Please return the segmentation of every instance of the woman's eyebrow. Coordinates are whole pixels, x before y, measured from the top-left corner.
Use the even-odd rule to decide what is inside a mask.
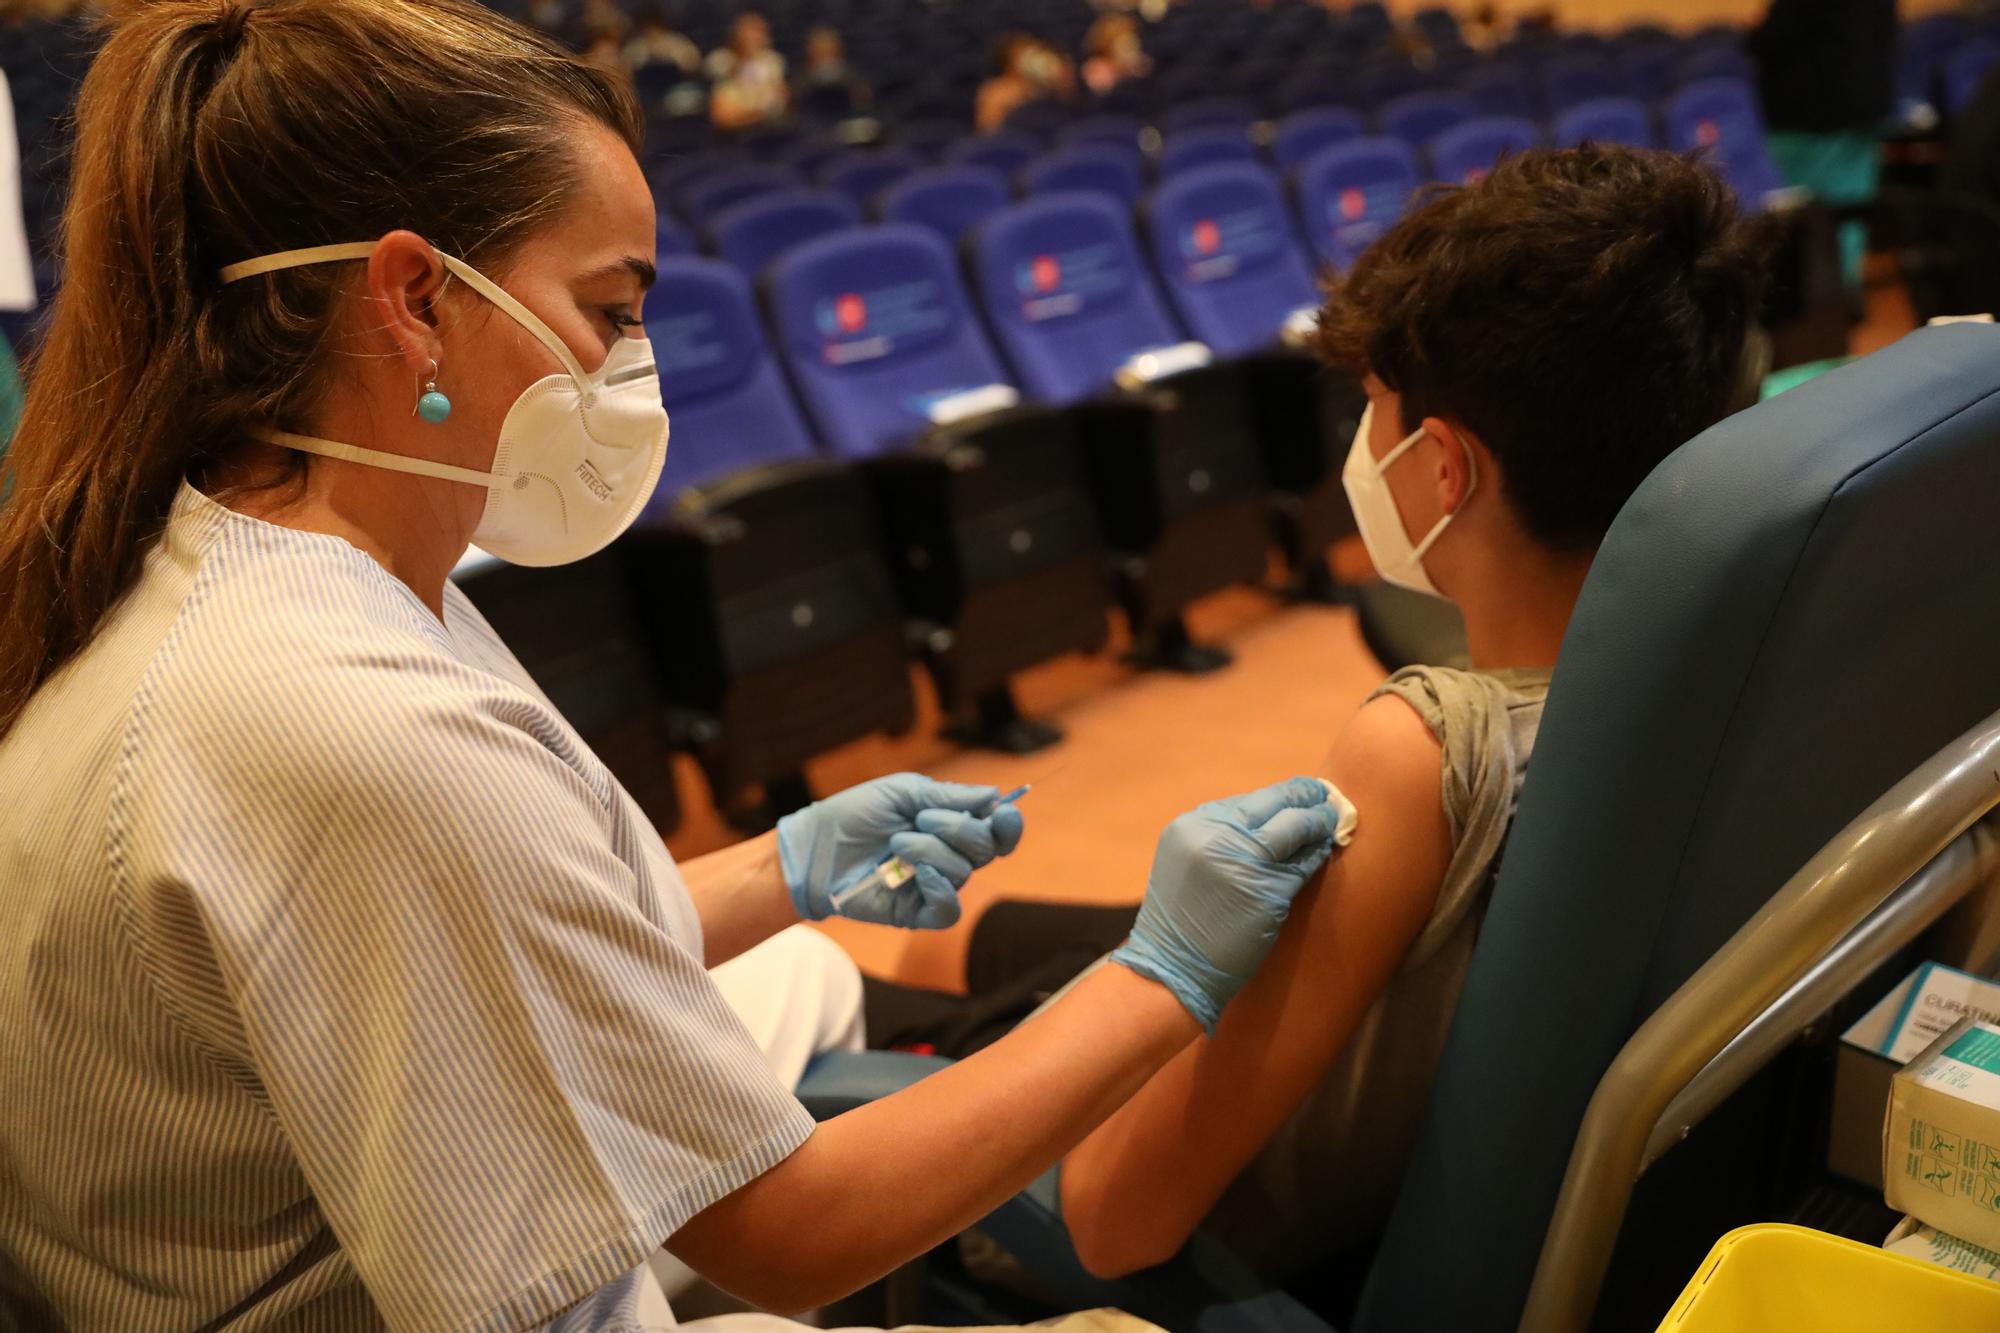
[[[626,256],[586,272],[577,278],[578,284],[587,284],[595,281],[628,273],[636,279],[642,291],[649,290],[654,284],[656,277],[655,266],[651,261],[634,256]]]

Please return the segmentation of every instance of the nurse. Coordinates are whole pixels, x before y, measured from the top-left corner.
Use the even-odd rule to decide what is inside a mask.
[[[844,898],[843,915],[922,929],[956,919],[958,886],[1022,833],[994,791],[903,775],[856,787],[786,819],[773,835],[677,868],[637,809],[446,577],[471,542],[524,564],[570,561],[606,546],[636,515],[658,473],[668,425],[639,317],[655,235],[634,107],[602,74],[482,8],[458,0],[160,0],[125,11],[82,86],[61,288],[0,493],[0,1321],[77,1329],[633,1328],[642,1264],[662,1245],[713,1281],[772,1309],[810,1308],[865,1284],[962,1229],[1045,1169],[1206,1028],[1266,955],[1297,889],[1330,855],[1336,817],[1311,779],[1204,806],[1168,826],[1133,934],[1108,966],[1003,1042],[899,1094],[815,1128],[716,994],[704,970],[809,917],[893,852],[919,867],[913,885]]]

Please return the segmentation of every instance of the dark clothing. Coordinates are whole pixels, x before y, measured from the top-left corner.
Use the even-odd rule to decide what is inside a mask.
[[[1897,28],[1894,0],[1773,0],[1762,24],[1749,35],[1748,49],[1759,70],[1760,94],[1770,129],[1823,133],[1874,129],[1894,111]]]

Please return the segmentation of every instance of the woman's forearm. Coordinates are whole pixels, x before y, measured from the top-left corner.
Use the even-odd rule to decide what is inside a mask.
[[[1165,988],[1116,965],[1087,976],[1066,998],[987,1049],[889,1097],[825,1123],[791,1158],[694,1218],[670,1242],[669,1248],[709,1279],[770,1309],[805,1309],[853,1291],[976,1222],[1058,1160],[1200,1032],[1187,1010]]]
[[[704,964],[710,968],[730,960],[800,920],[782,875],[775,832],[692,859],[679,867],[702,924],[704,937]]]

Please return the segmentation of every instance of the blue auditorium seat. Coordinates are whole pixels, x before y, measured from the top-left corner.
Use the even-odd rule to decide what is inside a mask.
[[[1949,115],[1962,112],[1991,70],[2000,63],[2000,40],[1990,37],[1981,37],[1967,42],[1953,51],[1944,61],[1942,88],[1945,110]]]
[[[656,258],[664,258],[692,253],[694,249],[693,237],[663,209],[656,215]]]
[[[1446,91],[1426,91],[1404,94],[1380,106],[1377,119],[1382,133],[1400,138],[1413,146],[1422,147],[1444,131],[1478,115],[1478,110],[1469,98],[1461,93]]]
[[[1543,66],[1542,77],[1547,106],[1551,114],[1557,114],[1581,102],[1618,95],[1622,92],[1617,74],[1609,61],[1600,55],[1589,53],[1568,53],[1552,59]]]
[[[666,200],[677,208],[682,207],[687,193],[717,173],[750,164],[751,160],[746,152],[739,148],[712,148],[675,157],[652,168],[648,175],[656,200]]]
[[[1305,237],[1321,260],[1343,270],[1400,216],[1410,196],[1423,179],[1413,150],[1400,138],[1375,137],[1342,144],[1321,151],[1301,165],[1296,174],[1297,200]]]
[[[1255,147],[1247,133],[1232,127],[1214,126],[1175,131],[1166,136],[1157,163],[1159,174],[1164,178],[1195,168],[1229,161],[1254,162],[1256,155]]]
[[[926,163],[941,161],[949,150],[966,136],[968,126],[963,120],[947,118],[900,119],[894,126],[893,137],[895,145],[913,152]]]
[[[818,181],[824,187],[845,193],[864,209],[868,208],[878,194],[896,181],[925,166],[924,160],[909,148],[889,147],[854,150],[837,155],[820,169]]]
[[[1515,63],[1495,60],[1468,70],[1457,79],[1459,89],[1468,96],[1482,115],[1515,116],[1534,119],[1538,102],[1527,69]]]
[[[1057,135],[1058,146],[1067,147],[1100,143],[1127,149],[1136,147],[1145,126],[1136,115],[1099,113],[1082,118],[1063,128]]]
[[[879,199],[879,216],[884,222],[911,223],[929,228],[954,246],[970,227],[1009,203],[1011,195],[1005,175],[989,166],[959,165],[915,172],[888,188]]]
[[[1355,88],[1360,101],[1365,105],[1379,110],[1399,98],[1429,91],[1432,85],[1429,76],[1415,69],[1408,59],[1400,56],[1380,56],[1358,70],[1355,77]]]
[[[1429,152],[1435,180],[1471,184],[1482,178],[1503,155],[1520,152],[1538,145],[1542,139],[1535,122],[1517,117],[1488,116],[1475,118],[1441,134],[1430,143]]]
[[[825,165],[850,150],[845,142],[831,135],[820,135],[802,139],[781,151],[777,159],[780,164],[790,167],[810,179],[816,178]]]
[[[1620,93],[1648,103],[1660,102],[1670,95],[1677,81],[1681,55],[1678,45],[1670,39],[1620,45],[1615,55],[1621,84]]]
[[[706,175],[682,191],[682,211],[695,228],[703,228],[731,206],[762,196],[803,188],[805,183],[802,177],[790,168],[769,164],[748,164],[724,169]]]
[[[1288,172],[1313,154],[1329,146],[1365,136],[1366,121],[1357,111],[1342,107],[1312,107],[1291,112],[1279,121],[1271,145],[1271,158],[1281,172]]]
[[[1042,152],[1041,142],[1034,136],[1014,131],[1001,131],[993,134],[962,137],[947,149],[943,157],[947,165],[965,165],[992,168],[1010,177]]]
[[[848,196],[834,191],[803,189],[754,198],[724,211],[713,220],[708,231],[709,249],[740,271],[754,285],[771,261],[784,251],[807,240],[859,224],[862,212]]]
[[[1029,164],[1021,173],[1020,181],[1023,193],[1033,195],[1081,190],[1107,195],[1129,206],[1136,202],[1143,186],[1142,158],[1136,148],[1127,150],[1102,144],[1089,144],[1056,150]]]
[[[1706,45],[1697,45],[1682,60],[1679,67],[1679,76],[1684,85],[1717,78],[1729,78],[1755,83],[1756,67],[1740,46],[1717,41]]]
[[[1073,119],[1073,114],[1063,103],[1050,98],[1042,98],[1024,104],[1008,115],[1004,123],[1006,129],[1030,134],[1046,142]]]
[[[885,224],[804,243],[781,257],[770,270],[768,285],[776,337],[809,411],[829,446],[838,454],[858,458],[871,457],[919,435],[931,425],[930,403],[958,391],[1010,381],[971,313],[950,246],[930,230],[909,224]]]
[[[1611,97],[1590,100],[1573,106],[1555,118],[1552,127],[1552,142],[1559,146],[1573,146],[1586,140],[1648,148],[1657,147],[1658,143],[1651,114],[1645,104],[1633,97]]]
[[[660,375],[663,396],[673,421],[673,439],[649,513],[657,513],[682,489],[755,464],[812,456],[812,439],[780,371],[766,347],[750,287],[736,267],[720,261],[689,256],[661,259],[645,325]]]
[[[1156,272],[1185,327],[1222,357],[1237,358],[1272,349],[1288,316],[1317,304],[1317,290],[1293,229],[1279,181],[1268,169],[1253,163],[1229,163],[1195,169],[1166,180],[1150,195],[1145,212]]]
[[[1676,151],[1706,150],[1745,208],[1754,212],[1763,208],[1768,194],[1783,187],[1785,182],[1768,149],[1763,121],[1754,87],[1738,78],[1708,79],[1685,86],[1668,102],[1665,113],[1666,146]]]
[[[1198,98],[1170,106],[1162,116],[1159,127],[1165,135],[1202,128],[1235,128],[1247,135],[1250,127],[1257,118],[1254,108],[1243,98],[1217,96]]]
[[[1906,112],[1919,106],[1935,109],[1943,104],[1943,93],[1939,85],[1939,75],[1949,55],[1970,40],[1970,25],[1963,14],[1945,13],[1923,17],[1904,24],[1900,30],[1898,44],[1898,93]]]

